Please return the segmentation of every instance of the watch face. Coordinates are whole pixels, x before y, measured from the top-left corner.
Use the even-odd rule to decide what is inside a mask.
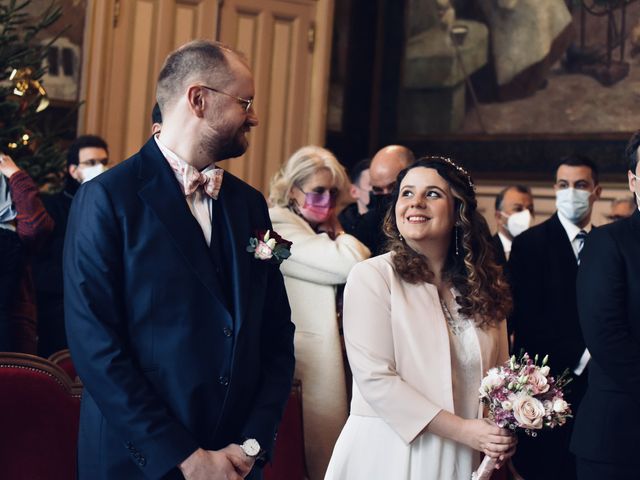
[[[246,439],[242,445],[242,448],[246,455],[251,456],[249,457],[254,457],[258,455],[260,451],[260,446],[257,440],[253,439]]]

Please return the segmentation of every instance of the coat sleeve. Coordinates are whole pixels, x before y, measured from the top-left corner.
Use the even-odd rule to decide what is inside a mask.
[[[299,279],[325,285],[335,285],[345,283],[348,275],[354,265],[370,256],[369,249],[352,235],[346,234],[339,235],[334,241],[325,233],[316,233],[298,222],[283,222],[275,225],[275,230],[288,240],[292,241],[291,255],[281,266],[282,274]]]
[[[356,266],[350,274],[345,290],[344,307],[344,333],[348,356],[354,379],[360,392],[366,401],[383,420],[390,425],[407,444],[413,441],[440,411],[439,407],[403,380],[396,370],[395,352],[392,327],[393,315],[390,308],[390,287],[383,274],[369,263],[365,262]]]
[[[96,403],[110,427],[114,429],[122,440],[122,448],[141,454],[145,459],[144,466],[137,462],[146,475],[152,478],[160,478],[198,448],[198,444],[184,426],[176,420],[156,393],[136,362],[128,340],[128,326],[123,285],[124,245],[116,213],[108,194],[100,182],[92,181],[83,186],[76,195],[70,213],[64,249],[64,290],[66,331],[73,359],[84,386]]]
[[[261,385],[243,431],[244,438],[256,438],[267,454],[267,458],[271,458],[277,429],[290,394],[295,367],[294,344],[294,325],[291,321],[291,312],[281,271],[274,265],[270,265],[268,276],[269,292],[263,308],[261,339]],[[272,228],[264,201],[261,196],[259,200],[263,205],[265,221],[269,228]],[[288,263],[288,258],[283,264]]]
[[[11,191],[13,201],[17,211],[16,224],[16,230],[21,240],[30,253],[35,253],[44,243],[48,238],[54,228],[54,221],[46,211],[42,202],[39,196],[37,187],[33,181],[25,171],[18,171],[9,178],[9,184]]]
[[[629,303],[625,262],[618,244],[611,234],[611,229],[602,228],[592,230],[581,254],[581,264],[578,270],[577,291],[579,318],[585,341],[593,360],[612,379],[625,391],[629,391],[637,399],[640,395],[640,345],[630,328],[628,307]]]

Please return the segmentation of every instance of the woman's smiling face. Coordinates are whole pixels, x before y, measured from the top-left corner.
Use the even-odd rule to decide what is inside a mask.
[[[426,241],[444,241],[449,243],[455,223],[454,213],[455,205],[455,200],[449,184],[432,168],[417,167],[408,171],[401,183],[398,198],[395,207],[396,222],[399,232],[411,248],[420,251],[419,245]]]

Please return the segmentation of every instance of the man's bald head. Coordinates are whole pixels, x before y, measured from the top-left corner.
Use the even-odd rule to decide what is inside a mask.
[[[371,189],[374,194],[390,194],[395,184],[398,174],[405,168],[414,162],[415,158],[411,150],[403,146],[397,145],[392,145],[383,148],[376,153],[371,162],[370,171],[370,179]]]

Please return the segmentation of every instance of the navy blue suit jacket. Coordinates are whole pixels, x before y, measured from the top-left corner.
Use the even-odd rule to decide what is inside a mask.
[[[577,456],[593,461],[622,466],[633,465],[640,469],[637,444],[640,420],[636,412],[640,406],[640,212],[636,211],[631,217],[603,226],[592,232],[581,254],[582,259],[577,278],[577,291],[580,319],[587,345],[592,356],[589,366],[589,380],[587,390],[576,419],[571,447]]]
[[[293,326],[282,277],[276,265],[254,259],[245,249],[256,230],[271,229],[266,203],[260,193],[226,172],[220,194],[225,250],[231,278],[223,278],[217,272],[200,227],[190,211],[174,175],[152,138],[136,155],[81,187],[71,208],[64,252],[64,283],[66,329],[74,363],[86,389],[82,401],[79,443],[79,479],[182,478],[176,466],[197,448],[218,449],[247,437],[255,438],[269,452],[291,385],[294,367]],[[233,301],[224,301],[223,281]]]
[[[527,230],[514,238],[508,264],[509,276],[512,286],[514,307],[511,319],[515,334],[514,351],[517,355],[522,348],[530,354],[549,355],[549,362],[554,374],[560,375],[566,367],[572,370],[576,367],[585,349],[585,344],[579,324],[575,286],[578,267],[576,258],[565,230],[556,213],[546,221]]]

